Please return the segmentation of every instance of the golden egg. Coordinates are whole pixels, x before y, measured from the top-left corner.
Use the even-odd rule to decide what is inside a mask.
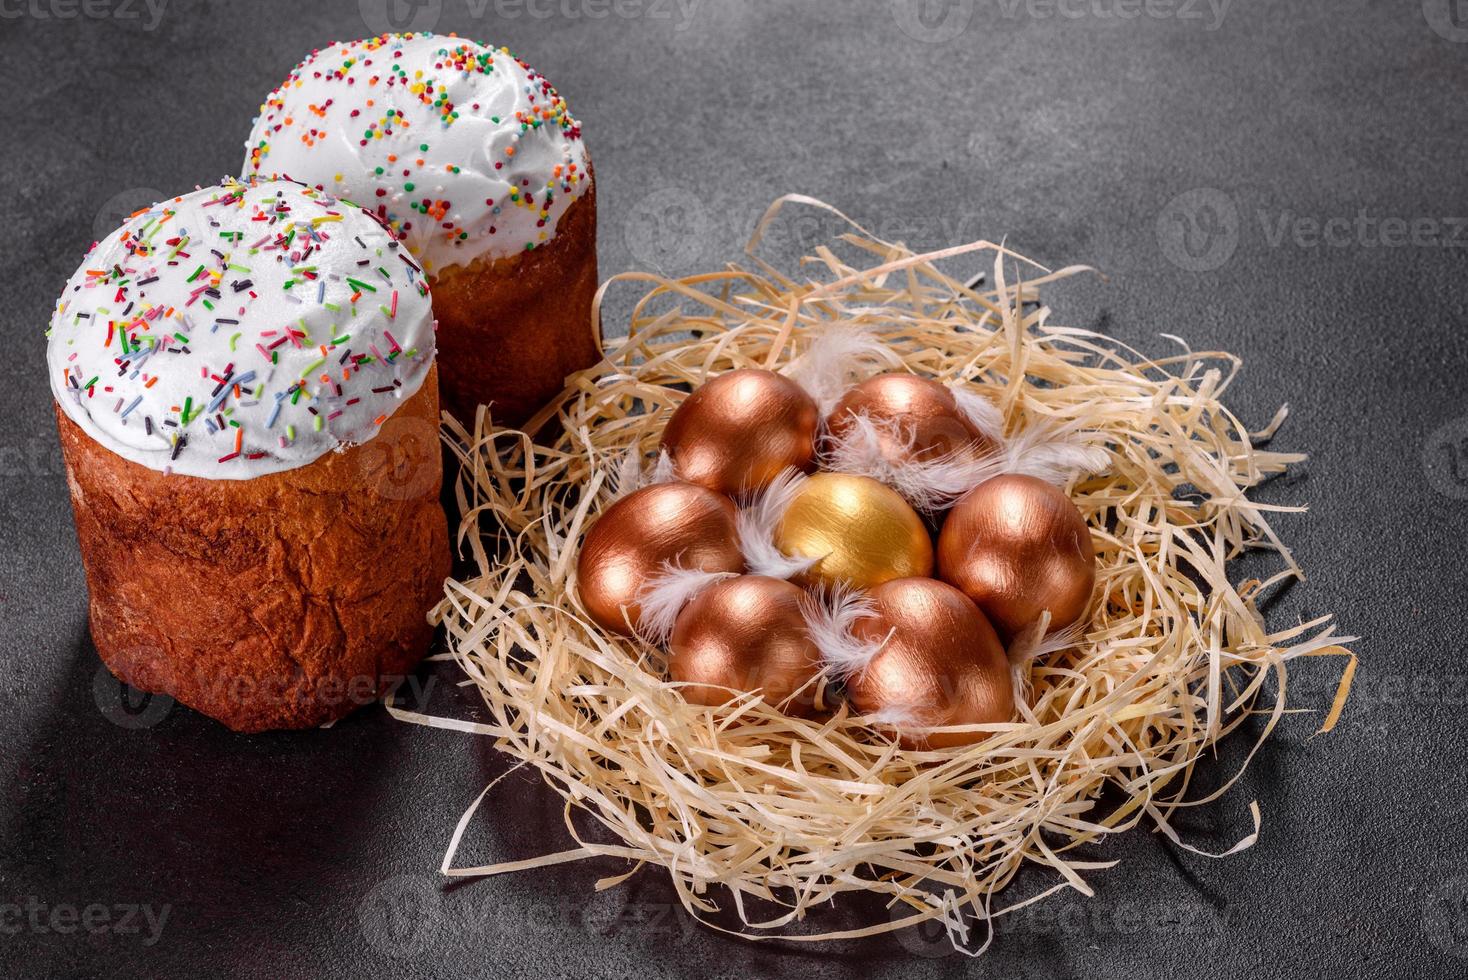
[[[955,746],[982,741],[988,732],[927,732],[934,727],[1011,722],[1014,714],[1014,691],[1005,651],[993,627],[972,601],[952,586],[927,578],[903,578],[876,587],[868,593],[876,614],[856,621],[851,633],[858,640],[882,646],[868,664],[848,677],[845,689],[854,709],[896,730],[903,744],[910,748]]]
[[[627,634],[629,621],[635,628],[640,618],[640,596],[648,581],[661,573],[666,564],[712,572],[743,572],[744,564],[737,537],[735,507],[730,499],[693,484],[674,482],[645,487],[616,502],[604,512],[586,534],[578,562],[579,593],[586,611],[597,624],[610,631]]]
[[[1050,631],[1061,629],[1078,621],[1089,606],[1095,579],[1094,551],[1086,521],[1064,491],[1034,477],[1010,474],[985,481],[962,498],[948,514],[938,539],[939,576],[967,594],[983,611],[1007,643],[1045,611],[1050,611]]]
[[[760,692],[766,701],[795,716],[806,716],[813,710],[816,688],[810,681],[822,670],[819,652],[809,636],[802,610],[803,590],[788,582],[768,577],[745,575],[715,583],[697,595],[678,616],[669,646],[669,675],[673,681],[690,683],[680,690],[689,702],[707,705],[723,704],[735,696],[732,692]]]
[[[904,458],[926,460],[962,451],[980,455],[993,451],[993,443],[969,420],[948,388],[937,381],[911,374],[889,373],[874,376],[852,387],[840,400],[828,416],[826,429],[833,437],[844,438],[850,434],[856,416],[863,414],[879,424],[878,436],[883,454],[889,461]]]
[[[701,386],[684,400],[667,424],[662,441],[680,478],[718,492],[731,495],[760,490],[786,468],[808,471],[814,468],[819,411],[813,399],[793,381],[769,370],[741,369],[722,374]]]
[[[921,518],[897,492],[869,477],[835,473],[817,473],[806,480],[789,505],[775,530],[774,543],[786,555],[820,559],[797,580],[806,585],[845,583],[857,588],[868,588],[893,579],[932,574],[934,557],[931,537]]]

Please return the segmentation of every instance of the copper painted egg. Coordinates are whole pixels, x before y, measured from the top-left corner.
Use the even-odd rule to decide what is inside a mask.
[[[594,621],[609,631],[629,634],[628,622],[636,627],[640,615],[639,596],[649,580],[662,573],[665,563],[712,572],[743,572],[744,562],[737,540],[735,507],[730,499],[693,484],[677,482],[654,485],[635,491],[607,509],[586,534],[578,562],[579,591],[585,609]]]
[[[845,584],[858,588],[867,588],[896,578],[931,575],[934,558],[931,536],[919,515],[896,491],[869,477],[836,473],[816,473],[804,482],[775,529],[774,543],[785,555],[820,559],[798,579],[804,586]]]
[[[945,726],[1011,722],[1014,714],[1014,692],[1006,654],[997,634],[980,610],[958,590],[934,579],[903,578],[876,587],[868,594],[877,614],[858,620],[851,630],[857,640],[883,645],[869,663],[846,680],[847,695],[856,710],[896,729],[903,744],[910,748],[938,748],[975,743],[989,736],[983,732],[929,733],[927,729]]]
[[[879,438],[884,456],[890,460],[905,458],[927,460],[963,450],[978,455],[993,451],[993,443],[977,429],[960,408],[952,392],[939,382],[912,374],[888,373],[874,376],[854,386],[841,399],[827,418],[827,429],[833,437],[842,438],[850,433],[855,415],[865,415],[880,425]]]
[[[718,582],[703,591],[679,614],[669,646],[669,675],[673,681],[690,683],[680,691],[692,703],[711,705],[723,704],[737,695],[730,692],[759,691],[767,702],[794,716],[804,716],[812,712],[816,688],[808,683],[821,671],[820,654],[809,636],[802,611],[803,589],[780,579],[746,575]]]
[[[940,532],[938,550],[939,577],[965,592],[987,616],[1007,643],[1049,609],[1051,632],[1072,625],[1087,611],[1095,580],[1094,551],[1086,521],[1065,492],[1037,478],[1011,474],[990,479],[969,492],[952,508]]]
[[[669,420],[662,441],[680,478],[725,494],[733,495],[760,490],[787,467],[809,472],[814,466],[819,412],[813,399],[796,383],[770,370],[740,369],[715,377],[688,396]]]

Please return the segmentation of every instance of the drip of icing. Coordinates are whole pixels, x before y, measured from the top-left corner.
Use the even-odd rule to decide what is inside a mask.
[[[52,317],[47,355],[52,392],[64,412],[93,439],[120,456],[155,470],[214,479],[246,479],[308,464],[330,451],[372,439],[400,404],[419,390],[434,358],[434,324],[424,272],[384,226],[363,210],[293,181],[227,181],[138,211],[92,250],[66,286]]]
[[[246,146],[245,174],[287,176],[358,203],[386,221],[433,275],[483,257],[497,258],[539,246],[552,238],[561,215],[591,184],[580,125],[550,82],[508,52],[451,36],[409,33],[336,43],[312,53],[265,99]]]

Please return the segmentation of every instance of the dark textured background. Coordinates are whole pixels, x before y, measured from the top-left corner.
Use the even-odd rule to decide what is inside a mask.
[[[1109,274],[1056,291],[1057,317],[1163,354],[1163,331],[1246,359],[1230,401],[1248,425],[1262,426],[1282,400],[1294,410],[1275,447],[1309,449],[1312,460],[1260,496],[1311,508],[1276,523],[1312,577],[1271,606],[1276,625],[1334,610],[1364,657],[1355,699],[1335,735],[1309,740],[1320,714],[1292,716],[1232,793],[1178,821],[1193,843],[1220,850],[1249,831],[1248,801],[1259,800],[1266,822],[1257,847],[1222,862],[1193,856],[1142,830],[1092,850],[1120,866],[1091,874],[1095,899],[1070,892],[1012,920],[977,964],[918,934],[818,946],[742,942],[690,924],[657,870],[597,895],[593,882],[626,869],[615,861],[442,887],[434,871],[458,815],[505,762],[476,739],[394,723],[376,706],[326,731],[241,738],[182,708],[120,700],[86,636],[83,583],[43,376],[43,332],[55,295],[89,243],[136,207],[234,171],[259,99],[309,48],[384,26],[384,3],[167,3],[157,18],[136,0],[0,0],[0,76],[4,90],[0,327],[8,353],[0,399],[0,597],[7,642],[0,692],[0,970],[4,976],[560,975],[1045,976],[1457,976],[1468,970],[1468,860],[1465,856],[1465,536],[1468,532],[1467,310],[1468,196],[1468,4],[1236,0],[1225,9],[1121,0],[938,0],[919,12],[907,0],[811,3],[632,0],[443,0],[437,27],[508,44],[556,81],[585,125],[600,183],[602,270],[689,268],[733,257],[765,203],[786,190],[821,196],[888,235],[927,248],[998,235],[1045,263],[1091,262]],[[567,846],[556,796],[520,772],[500,785],[468,833],[461,862],[489,863]],[[161,930],[63,931],[92,905],[168,913]],[[1326,704],[1339,666],[1311,662],[1295,670],[1305,703]],[[814,915],[812,929],[846,927],[887,914],[858,900]],[[471,713],[446,670],[427,677],[432,710]],[[1037,873],[1021,879],[1017,894],[1052,883]],[[1312,238],[1310,222],[1333,220],[1331,238]]]

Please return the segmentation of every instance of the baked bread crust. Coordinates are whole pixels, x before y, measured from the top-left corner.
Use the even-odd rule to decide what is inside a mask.
[[[466,425],[472,424],[478,404],[491,404],[494,423],[518,428],[563,389],[566,376],[594,365],[601,357],[600,328],[591,321],[594,299],[598,287],[595,186],[594,182],[565,210],[550,241],[533,249],[496,259],[481,259],[467,265],[450,267],[431,280],[434,312],[438,322],[437,345],[445,407]]]
[[[443,465],[437,435],[437,382],[433,368],[418,392],[405,401],[370,442],[328,454],[305,466],[244,480],[214,480],[161,473],[124,459],[91,439],[58,406],[56,414],[88,587],[90,628],[99,655],[117,677],[140,690],[166,694],[240,732],[318,726],[375,699],[424,657],[433,634],[426,615],[440,597],[450,566],[445,515],[439,502]]]

